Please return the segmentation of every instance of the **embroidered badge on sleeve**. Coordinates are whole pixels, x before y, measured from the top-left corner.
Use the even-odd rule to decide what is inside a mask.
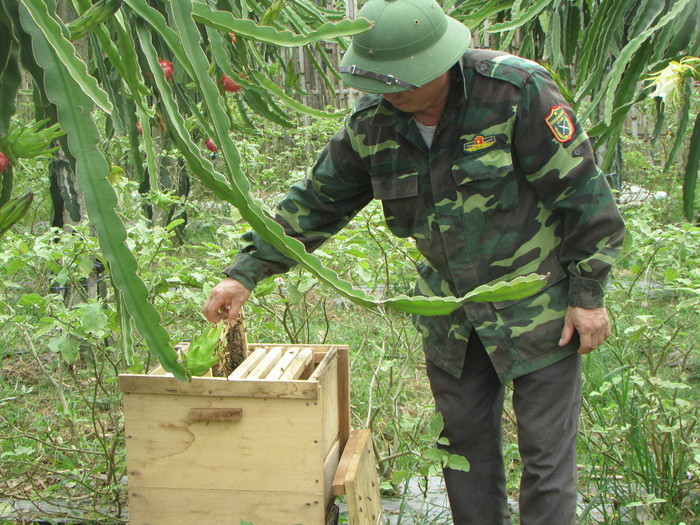
[[[556,140],[561,143],[565,143],[573,137],[575,130],[573,123],[567,112],[560,103],[557,107],[552,107],[548,116],[546,117],[545,122],[552,132]]]

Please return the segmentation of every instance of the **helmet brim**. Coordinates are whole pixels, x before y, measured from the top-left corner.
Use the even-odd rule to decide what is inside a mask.
[[[359,69],[392,76],[415,86],[422,86],[438,77],[450,69],[462,56],[470,46],[471,36],[469,29],[463,24],[451,17],[447,17],[447,28],[441,38],[430,47],[416,54],[397,60],[383,60],[369,59],[355,52],[352,43],[341,60],[341,67],[350,67],[354,65]],[[364,92],[380,94],[406,91],[405,87],[385,83],[381,81],[356,74],[340,73],[341,77],[345,83],[351,87]]]

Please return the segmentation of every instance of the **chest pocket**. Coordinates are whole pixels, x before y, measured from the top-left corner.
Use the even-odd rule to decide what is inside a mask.
[[[392,232],[399,237],[422,237],[427,235],[427,223],[423,199],[419,195],[419,175],[415,168],[407,163],[399,164],[393,163],[377,164],[372,167],[371,182],[374,198],[381,200],[387,225]]]
[[[518,200],[518,186],[514,173],[510,145],[506,144],[478,152],[464,155],[456,160],[452,167],[452,174],[455,182],[463,193],[465,200],[472,197],[477,197],[488,208],[509,209],[515,206]]]

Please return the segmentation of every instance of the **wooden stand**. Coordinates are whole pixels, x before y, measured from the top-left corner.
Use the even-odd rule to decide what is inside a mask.
[[[376,467],[376,461],[373,449],[370,429],[352,431],[340,461],[332,486],[334,495],[338,496],[347,495],[347,500],[350,525],[380,525],[384,523],[382,506]]]

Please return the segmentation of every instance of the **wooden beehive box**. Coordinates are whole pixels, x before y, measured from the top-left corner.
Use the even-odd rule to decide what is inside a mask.
[[[194,523],[239,524],[242,519],[256,525],[324,525],[333,502],[332,482],[349,433],[349,368],[347,347],[331,345],[308,345],[313,354],[312,363],[300,380],[235,378],[237,368],[229,378],[197,377],[190,382],[182,382],[159,370],[148,375],[120,375],[125,424],[130,523],[135,524],[190,524]],[[293,346],[249,344],[248,354],[286,354]],[[279,367],[273,376],[279,377]]]

